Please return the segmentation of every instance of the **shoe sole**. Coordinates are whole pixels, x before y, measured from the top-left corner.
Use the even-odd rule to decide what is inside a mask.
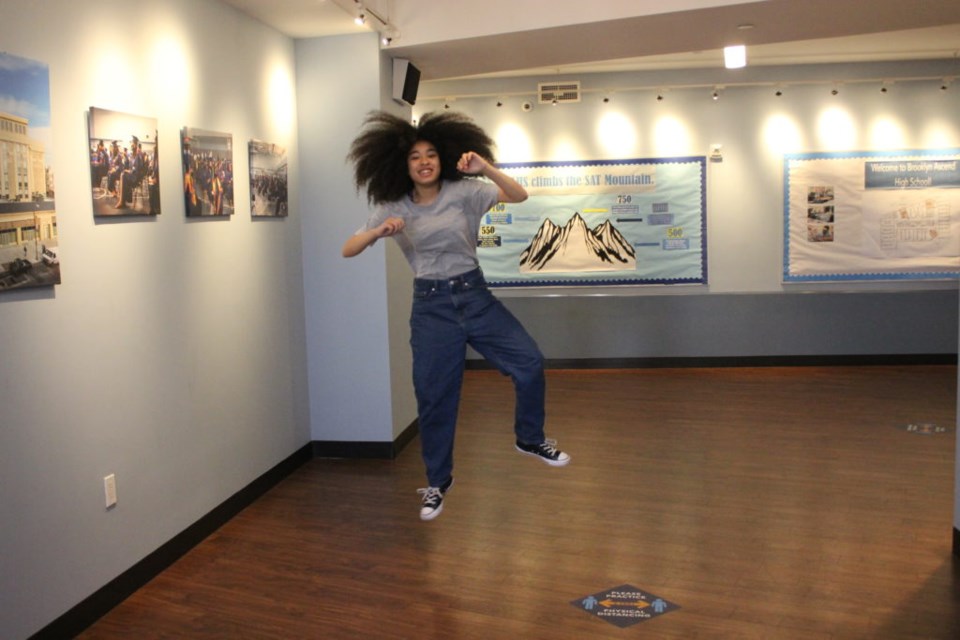
[[[421,513],[419,518],[423,521],[428,521],[433,519],[440,515],[443,509],[443,503],[441,502],[437,509],[425,515]]]
[[[566,460],[561,461],[557,460],[551,460],[543,457],[538,454],[526,451],[515,445],[515,448],[519,453],[536,458],[551,466],[557,467],[566,465],[570,462],[571,458],[568,456]]]

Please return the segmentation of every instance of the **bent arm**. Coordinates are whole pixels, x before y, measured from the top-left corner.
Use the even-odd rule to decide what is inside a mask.
[[[403,231],[404,225],[403,219],[395,217],[385,219],[385,221],[375,228],[358,232],[347,239],[342,248],[342,256],[346,258],[354,257],[376,242],[378,238],[392,236]]]
[[[525,201],[528,197],[527,191],[513,178],[504,173],[492,165],[487,164],[487,167],[482,174],[498,186],[498,201],[506,203],[519,203]]]
[[[517,203],[525,201],[528,197],[527,191],[514,179],[501,171],[475,152],[470,151],[463,154],[457,165],[458,170],[465,174],[482,175],[492,181],[498,188],[498,202]]]

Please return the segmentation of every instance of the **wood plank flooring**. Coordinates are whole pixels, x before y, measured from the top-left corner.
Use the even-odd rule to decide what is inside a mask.
[[[960,563],[951,557],[957,380],[954,366],[842,367],[548,371],[548,431],[574,459],[566,468],[553,468],[513,451],[510,382],[491,371],[468,371],[457,433],[455,484],[438,519],[421,523],[416,488],[425,484],[417,439],[394,461],[316,459],[304,466],[81,635],[84,639],[251,638],[516,640],[617,638],[698,639],[960,639]],[[662,597],[681,608],[621,629],[570,603],[625,583]],[[949,433],[920,435],[901,428],[918,422],[949,427]]]

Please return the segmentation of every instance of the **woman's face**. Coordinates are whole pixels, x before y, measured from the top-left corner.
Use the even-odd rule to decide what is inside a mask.
[[[416,186],[432,186],[440,180],[441,169],[439,155],[435,147],[427,141],[417,141],[411,149],[408,155],[408,168],[410,176]]]

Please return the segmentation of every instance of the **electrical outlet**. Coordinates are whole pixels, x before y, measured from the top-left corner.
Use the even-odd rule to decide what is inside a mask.
[[[116,482],[115,473],[104,477],[104,484],[105,504],[108,509],[116,505],[117,503]]]

